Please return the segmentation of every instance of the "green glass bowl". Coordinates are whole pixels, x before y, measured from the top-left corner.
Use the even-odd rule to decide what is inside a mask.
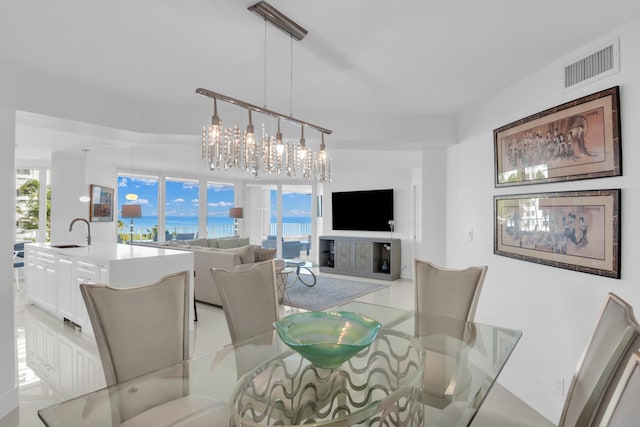
[[[374,341],[381,326],[378,321],[360,314],[344,311],[335,312],[305,312],[292,314],[274,323],[275,328],[283,342],[317,367],[325,369],[333,369],[338,367]]]

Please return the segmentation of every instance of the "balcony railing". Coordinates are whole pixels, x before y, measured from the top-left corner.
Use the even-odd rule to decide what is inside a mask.
[[[311,234],[311,223],[283,223],[283,238],[291,240],[305,238]],[[198,226],[168,226],[166,229],[167,237],[163,240],[190,240],[198,236]],[[212,238],[229,237],[234,235],[234,228],[233,224],[225,224],[223,225],[216,225],[207,227],[207,237]],[[145,227],[134,227],[133,236],[133,241],[154,241],[159,240],[153,230]],[[118,234],[123,242],[128,242],[130,238],[130,231],[127,226],[118,230]],[[275,235],[277,231],[277,223],[271,223],[269,229],[269,235]]]

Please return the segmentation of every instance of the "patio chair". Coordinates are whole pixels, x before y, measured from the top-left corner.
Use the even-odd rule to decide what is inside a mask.
[[[13,248],[13,260],[14,274],[16,285],[16,289],[19,293],[20,289],[20,282],[19,269],[24,269],[25,264],[24,261],[24,250],[25,242],[21,242],[17,243],[14,243]]]

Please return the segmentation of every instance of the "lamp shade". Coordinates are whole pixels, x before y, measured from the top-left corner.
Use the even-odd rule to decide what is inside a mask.
[[[141,206],[142,205],[123,205],[122,208],[121,217],[124,218],[138,218],[142,217]]]
[[[243,218],[243,208],[239,207],[229,208],[229,217],[232,218]]]

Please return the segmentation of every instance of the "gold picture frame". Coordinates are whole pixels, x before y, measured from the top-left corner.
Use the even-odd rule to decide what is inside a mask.
[[[494,130],[495,187],[499,187],[585,179],[622,175],[619,102],[619,90],[617,86],[566,103],[527,117]]]
[[[620,189],[615,189],[602,190],[562,192],[494,196],[494,254],[541,264],[619,279],[620,273]]]

